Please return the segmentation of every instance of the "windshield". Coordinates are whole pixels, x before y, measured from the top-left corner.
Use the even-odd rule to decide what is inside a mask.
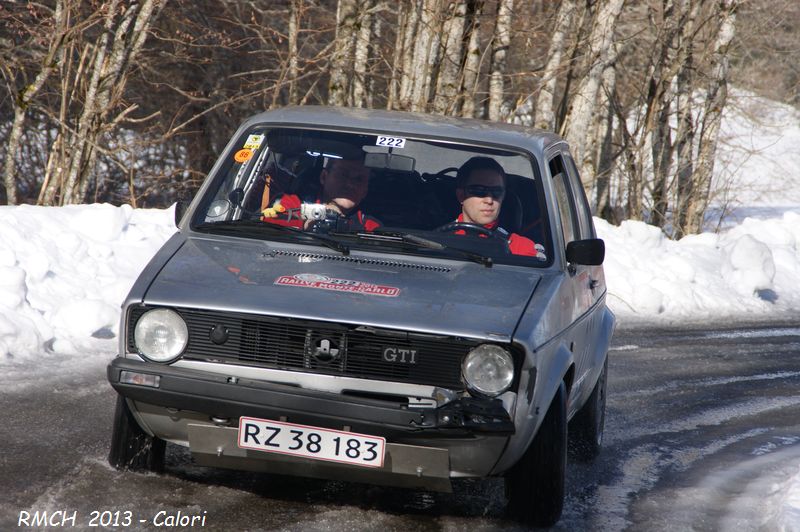
[[[547,262],[551,248],[539,183],[529,155],[473,145],[385,135],[370,135],[301,129],[254,127],[238,139],[204,197],[193,221],[193,229],[204,232],[326,246],[347,253],[354,248],[396,253],[444,256],[490,264],[496,262],[542,265]]]

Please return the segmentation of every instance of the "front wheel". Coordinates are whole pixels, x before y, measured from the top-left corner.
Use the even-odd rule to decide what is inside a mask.
[[[108,461],[115,469],[138,471],[153,471],[158,472],[163,471],[166,444],[165,440],[149,435],[143,431],[134,418],[126,401],[122,396],[118,396],[115,410],[111,446]]]
[[[589,398],[573,418],[569,425],[571,444],[574,457],[583,462],[588,462],[597,457],[601,450],[604,431],[608,358],[606,358],[602,371]]]
[[[506,475],[506,493],[508,501],[508,511],[512,516],[526,524],[538,527],[548,527],[554,525],[561,516],[565,494],[565,479],[567,455],[567,428],[566,387],[562,381],[543,421],[530,446],[518,463]]]

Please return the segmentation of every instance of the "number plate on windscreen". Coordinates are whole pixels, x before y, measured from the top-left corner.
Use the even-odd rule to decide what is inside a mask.
[[[383,467],[385,443],[384,438],[349,432],[241,416],[238,433],[238,446],[242,448],[337,462],[369,467]]]

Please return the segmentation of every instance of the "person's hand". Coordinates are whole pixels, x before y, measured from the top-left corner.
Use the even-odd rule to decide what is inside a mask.
[[[266,218],[276,218],[280,215],[286,212],[286,208],[279,203],[275,203],[272,207],[263,210],[262,215]]]

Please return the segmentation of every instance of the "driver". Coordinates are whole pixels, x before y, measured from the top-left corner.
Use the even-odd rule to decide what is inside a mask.
[[[319,197],[312,199],[306,199],[306,203],[324,204],[328,210],[335,212],[339,217],[337,229],[344,231],[372,231],[382,225],[378,220],[362,212],[358,207],[367,194],[370,172],[360,159],[342,159],[330,158],[319,176],[321,187]],[[299,196],[294,194],[284,194],[276,199],[272,206],[262,212],[262,220],[272,223],[308,229],[314,221],[300,219],[300,207],[303,202]]]
[[[529,239],[516,233],[509,233],[499,226],[498,219],[506,189],[506,177],[502,166],[496,161],[490,157],[476,156],[465,162],[457,171],[456,196],[463,210],[455,222],[474,224],[506,236],[510,252],[515,255],[536,256],[544,252],[542,248]],[[465,230],[458,230],[455,234],[465,234]]]

